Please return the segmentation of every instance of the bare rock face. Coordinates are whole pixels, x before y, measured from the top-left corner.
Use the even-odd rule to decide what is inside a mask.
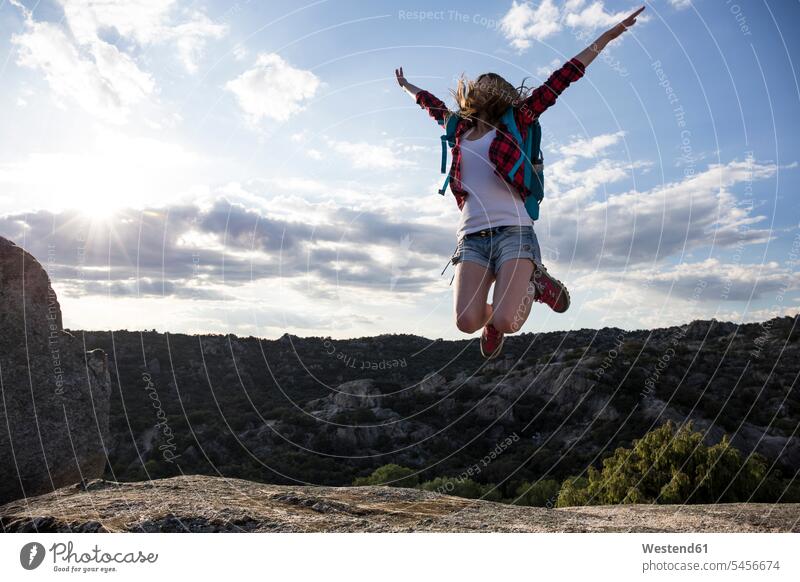
[[[380,406],[381,402],[381,393],[375,388],[374,383],[371,379],[364,379],[347,382],[340,385],[332,399],[332,402],[343,409],[370,408]]]
[[[800,532],[800,504],[632,505],[594,506],[551,509],[519,506],[449,496],[423,490],[386,487],[328,487],[271,485],[235,479],[203,476],[183,476],[147,482],[120,483],[96,480],[83,487],[68,487],[27,502],[19,501],[0,506],[0,533],[158,532],[416,532],[692,532]]]
[[[60,306],[44,268],[35,258],[13,243],[0,237],[0,410],[0,504],[16,499],[47,493],[67,485],[101,476],[106,462],[104,443],[108,438],[110,380],[106,354],[101,350],[86,352],[81,339],[63,331]]]

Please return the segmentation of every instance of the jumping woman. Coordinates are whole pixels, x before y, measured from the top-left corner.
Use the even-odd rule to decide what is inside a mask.
[[[485,73],[470,81],[461,78],[453,94],[459,110],[451,113],[440,99],[408,82],[401,67],[395,71],[398,84],[442,126],[449,127],[448,121],[455,121],[449,184],[461,212],[457,235],[458,244],[451,260],[455,267],[455,315],[457,328],[467,334],[483,328],[480,344],[482,354],[486,359],[496,357],[501,351],[505,334],[518,331],[527,319],[533,302],[538,300],[561,314],[569,307],[569,295],[564,285],[549,275],[541,260],[541,254],[532,219],[525,202],[531,191],[529,179],[520,168],[520,158],[527,156],[519,140],[566,87],[583,76],[585,69],[605,46],[635,23],[644,6],[598,37],[596,41],[553,73],[543,85],[529,92],[524,87],[516,88],[496,73]],[[494,286],[492,304],[486,303],[492,282]]]

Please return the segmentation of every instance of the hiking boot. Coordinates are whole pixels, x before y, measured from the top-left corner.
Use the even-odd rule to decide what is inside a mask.
[[[489,359],[495,358],[501,351],[504,341],[504,334],[500,332],[491,324],[487,324],[483,330],[480,341],[480,350],[484,358]]]
[[[534,293],[532,298],[536,301],[547,305],[557,313],[563,313],[570,307],[570,296],[568,291],[564,284],[550,275],[544,266],[540,265],[535,265],[531,281]]]

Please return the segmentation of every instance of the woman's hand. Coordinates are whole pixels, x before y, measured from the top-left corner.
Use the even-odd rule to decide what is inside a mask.
[[[602,36],[605,37],[606,42],[609,42],[615,39],[625,32],[625,31],[636,23],[636,18],[641,12],[645,10],[645,6],[644,5],[621,22],[605,32]]]
[[[403,68],[401,66],[399,69],[395,69],[395,73],[396,77],[398,83],[401,88],[405,88],[408,84],[403,72]]]
[[[396,79],[400,87],[406,91],[409,95],[415,98],[418,92],[422,90],[409,82],[408,82],[404,75],[402,66],[395,70]]]
[[[599,36],[597,40],[575,57],[578,60],[586,67],[590,64],[601,51],[605,48],[607,44],[621,35],[636,22],[637,16],[646,8],[643,6],[636,11],[621,22]]]

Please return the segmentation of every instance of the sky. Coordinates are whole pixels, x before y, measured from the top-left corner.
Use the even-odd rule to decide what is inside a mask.
[[[396,84],[393,69],[402,65],[409,80],[453,104],[449,92],[459,76],[494,71],[517,83],[537,84],[639,4],[582,0],[422,2],[323,0],[312,2],[195,2],[172,0],[0,0],[0,133],[0,234],[29,250],[47,268],[62,306],[66,328],[219,333],[275,338],[285,333],[340,338],[406,332],[433,338],[462,338],[453,322],[451,271],[440,275],[455,246],[459,211],[451,194],[439,197],[440,129]],[[636,26],[611,45],[542,117],[546,191],[536,228],[547,268],[570,288],[573,304],[564,315],[537,304],[523,331],[533,332],[614,326],[630,330],[682,324],[701,317],[746,323],[799,312],[800,204],[798,200],[800,90],[794,63],[800,60],[800,4],[792,2],[658,0],[650,2]]]

